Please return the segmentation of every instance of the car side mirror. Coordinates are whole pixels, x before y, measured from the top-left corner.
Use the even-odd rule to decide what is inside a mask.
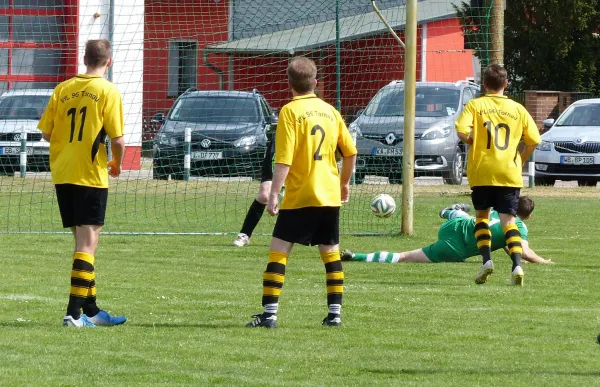
[[[160,123],[160,124],[164,123],[165,119],[165,115],[162,113],[156,113],[151,120],[152,123]]]
[[[278,114],[276,110],[273,110],[270,117],[266,117],[266,121],[272,128],[276,128],[276,127],[278,123]]]
[[[356,114],[356,117],[358,117],[364,113],[365,109],[363,108],[362,108],[358,110]]]
[[[543,125],[544,129],[548,130],[554,125],[555,121],[553,118],[550,118],[543,121]]]

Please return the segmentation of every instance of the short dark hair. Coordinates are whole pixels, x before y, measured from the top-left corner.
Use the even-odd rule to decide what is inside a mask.
[[[294,57],[289,63],[287,70],[289,81],[294,90],[299,93],[307,93],[314,90],[314,80],[316,79],[317,71],[316,65],[314,61],[308,58],[298,56],[300,57]]]
[[[535,205],[533,199],[532,199],[527,196],[521,196],[519,199],[519,203],[517,212],[517,216],[522,219],[527,218],[530,216],[533,211],[535,207]]]
[[[109,41],[105,39],[100,39],[96,40],[87,40],[85,48],[85,57],[87,66],[91,68],[96,68],[101,67],[106,65],[111,57],[112,54],[111,45]]]
[[[483,75],[483,81],[485,86],[490,89],[495,90],[499,90],[504,88],[506,84],[507,80],[507,72],[505,68],[497,64],[492,64],[485,69]]]

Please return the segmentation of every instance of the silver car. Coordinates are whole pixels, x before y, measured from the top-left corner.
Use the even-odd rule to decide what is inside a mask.
[[[21,139],[26,135],[27,171],[49,171],[49,143],[42,138],[42,133],[36,128],[53,92],[53,89],[26,89],[7,91],[0,96],[0,174],[12,174],[20,168]]]
[[[455,83],[433,82],[416,82],[415,156],[415,176],[441,176],[447,184],[462,184],[465,165],[466,145],[460,141],[454,128],[455,122],[467,102],[479,95],[479,85],[466,81],[460,81]],[[404,81],[393,81],[380,90],[350,126],[350,131],[356,132],[358,153],[355,179],[357,183],[362,183],[366,175],[374,175],[388,177],[390,184],[400,184],[402,179],[402,162],[404,127]]]
[[[556,180],[577,180],[579,186],[595,186],[600,179],[600,99],[584,99],[574,103],[565,110],[556,121],[549,119],[544,121],[544,127],[549,130],[542,135],[542,141],[537,147],[535,153],[535,182],[539,185],[554,185]]]

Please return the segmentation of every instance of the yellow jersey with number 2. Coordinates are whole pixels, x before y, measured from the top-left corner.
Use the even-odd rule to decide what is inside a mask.
[[[520,140],[529,145],[537,145],[541,140],[539,131],[534,120],[523,106],[503,95],[495,94],[489,94],[469,101],[456,122],[456,131],[472,136],[473,142],[469,149],[467,164],[467,175],[470,186],[494,186],[515,187],[519,188],[523,186],[522,171],[522,162],[518,147]]]
[[[275,163],[289,165],[290,169],[286,181],[286,192],[280,209],[293,209],[307,207],[341,207],[340,179],[335,154],[337,148],[344,157],[355,155],[357,151],[351,136],[339,112],[332,106],[318,98],[314,93],[296,97],[281,109],[276,133],[275,158]]]
[[[116,86],[102,77],[81,74],[62,83],[57,86],[41,119],[38,126],[41,131],[51,136],[50,143],[50,168],[54,184],[71,184],[101,188],[108,188],[107,152],[105,142],[107,134],[110,138],[124,136],[124,121],[121,94]]]

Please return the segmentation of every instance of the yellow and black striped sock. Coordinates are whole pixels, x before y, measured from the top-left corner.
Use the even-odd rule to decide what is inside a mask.
[[[503,229],[505,236],[506,244],[509,251],[510,256],[513,263],[512,270],[516,267],[521,265],[522,247],[522,241],[520,232],[516,224],[512,224],[507,226]]]
[[[269,261],[265,271],[263,274],[263,290],[262,303],[265,313],[270,314],[276,314],[278,310],[278,304],[279,298],[285,279],[285,273],[288,255],[284,253],[276,251],[269,251]]]
[[[80,319],[81,309],[92,291],[95,300],[95,278],[94,263],[95,259],[93,255],[82,252],[74,252],[73,259],[70,284],[70,290],[69,303],[67,309],[67,315],[71,315],[74,319]]]
[[[84,313],[88,317],[93,317],[100,312],[100,310],[96,303],[96,290],[95,277],[96,279],[95,271],[95,267],[94,269],[91,286],[88,290],[88,294],[82,307]]]
[[[483,259],[483,265],[491,259],[491,232],[489,226],[489,218],[481,218],[477,217],[475,224],[475,235],[478,249]]]
[[[329,310],[329,318],[339,317],[341,310],[343,292],[344,274],[339,251],[320,253],[321,259],[325,266],[326,274],[327,298],[327,302]]]

